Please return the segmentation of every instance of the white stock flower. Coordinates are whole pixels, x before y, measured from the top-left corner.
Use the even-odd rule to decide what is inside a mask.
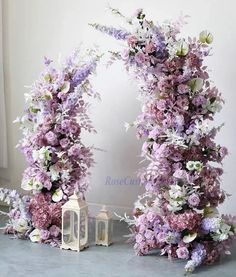
[[[58,174],[61,172],[56,171],[54,166],[51,166],[49,170],[50,172],[52,182],[53,181],[57,181],[59,179],[60,175]]]
[[[51,152],[48,147],[43,146],[43,147],[38,150],[33,150],[32,156],[34,161],[40,160],[39,161],[43,162],[51,160],[50,153],[51,155]]]

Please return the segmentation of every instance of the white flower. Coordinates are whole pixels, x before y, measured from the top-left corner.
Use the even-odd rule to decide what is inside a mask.
[[[185,187],[182,187],[178,185],[171,185],[170,188],[165,197],[168,201],[169,202],[167,206],[168,210],[173,212],[181,210],[183,205],[185,204],[186,200],[186,191]]]
[[[15,123],[21,123],[21,118],[19,116],[12,122]]]
[[[59,159],[61,159],[65,152],[63,151],[59,152],[56,153],[56,154]]]
[[[31,179],[24,180],[24,178],[21,184],[21,188],[27,191],[29,191],[33,189],[33,180]]]
[[[63,170],[61,174],[61,177],[63,181],[68,181],[70,178],[69,170]]]
[[[203,167],[203,163],[199,161],[195,161],[194,166],[194,168],[195,170],[200,172],[201,171]]]
[[[38,190],[39,191],[43,188],[43,184],[41,182],[37,181],[34,180],[33,182],[32,189],[34,190]]]
[[[184,147],[185,148],[187,147],[185,143],[185,141],[184,137],[180,136],[177,132],[177,131],[169,129],[167,129],[165,133],[166,133],[166,137],[167,137],[166,141],[168,144],[172,144]]]
[[[59,173],[61,173],[57,171],[54,166],[51,166],[49,170],[50,172],[52,182],[53,181],[57,181],[59,178]]]
[[[17,232],[22,233],[28,229],[28,222],[27,220],[23,218],[18,218],[20,219],[13,220],[13,227]]]
[[[186,56],[189,51],[189,46],[186,42],[182,40],[183,41],[179,41],[175,46],[175,51],[177,56]]]
[[[27,103],[31,103],[32,101],[32,94],[30,93],[24,93],[25,102]]]
[[[43,146],[43,147],[38,150],[33,150],[32,156],[34,161],[40,160],[39,161],[43,162],[51,160],[50,153],[51,155],[51,152],[48,147]]]
[[[125,122],[124,125],[126,132],[130,129],[130,127],[134,126],[133,125],[129,123]]]
[[[213,36],[209,31],[205,30],[206,31],[202,31],[199,35],[199,40],[201,43],[205,43],[210,44],[213,42]]]
[[[182,209],[182,205],[184,204],[184,201],[177,201],[170,199],[169,201],[169,205],[168,203],[167,207],[170,212],[174,212],[179,211]]]
[[[35,229],[30,233],[29,237],[32,242],[39,242],[40,240],[40,230],[39,229]]]
[[[52,196],[52,200],[55,202],[59,202],[63,197],[63,191],[61,189],[57,189]]]
[[[170,188],[169,192],[169,196],[173,199],[181,198],[185,197],[186,193],[186,192],[185,188],[178,185],[171,185]]]
[[[190,171],[191,171],[195,170],[199,172],[201,171],[203,167],[203,163],[199,161],[188,161],[186,165],[186,168]]]
[[[186,167],[189,171],[193,171],[195,168],[194,164],[195,166],[195,162],[193,161],[188,161],[186,165]]]
[[[189,234],[184,236],[183,238],[183,242],[185,243],[189,243],[193,241],[193,239],[194,241],[197,236],[197,233],[194,233],[190,234],[192,233]]]
[[[70,87],[70,82],[68,81],[66,81],[60,89],[60,92],[65,93],[67,93],[69,91]]]

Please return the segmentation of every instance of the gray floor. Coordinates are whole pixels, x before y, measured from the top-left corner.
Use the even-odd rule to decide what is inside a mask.
[[[90,277],[119,277],[123,276],[136,277],[157,276],[173,277],[184,276],[183,272],[184,262],[177,260],[170,262],[167,258],[152,254],[142,257],[135,256],[131,245],[127,244],[121,235],[128,234],[127,226],[119,222],[115,222],[114,227],[114,244],[109,247],[96,246],[91,242],[90,247],[86,250],[80,253],[52,248],[46,245],[35,244],[28,241],[13,239],[8,235],[0,234],[0,277],[26,277],[30,276],[43,277],[65,277],[83,276]],[[220,276],[229,277],[236,276],[236,247],[234,247],[231,256],[224,258],[216,265],[202,268],[197,270],[193,275],[201,277],[213,277]],[[90,240],[93,241],[92,231],[90,234]]]

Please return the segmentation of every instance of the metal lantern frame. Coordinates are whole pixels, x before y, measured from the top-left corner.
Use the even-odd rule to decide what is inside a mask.
[[[87,203],[74,193],[73,195],[69,197],[69,199],[62,207],[62,243],[60,248],[63,249],[70,249],[78,252],[88,247],[88,207]],[[69,233],[66,233],[64,227],[65,214],[67,211],[70,215],[69,222]],[[84,216],[84,235],[85,236],[81,237],[81,220]],[[69,242],[66,242],[64,239],[66,235],[69,235]],[[77,227],[75,224],[75,215],[77,215]],[[77,236],[74,234],[77,233]]]
[[[96,215],[95,222],[95,235],[96,245],[108,246],[112,244],[113,223],[112,217],[109,212],[104,205],[97,216]],[[99,224],[104,224],[104,228],[105,229],[99,230]],[[104,234],[100,234],[99,232],[103,231],[104,230]]]

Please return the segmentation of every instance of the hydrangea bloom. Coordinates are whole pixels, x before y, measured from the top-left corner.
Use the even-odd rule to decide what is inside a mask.
[[[75,190],[83,197],[89,185],[89,168],[93,165],[92,148],[84,145],[80,137],[81,131],[96,132],[88,115],[89,105],[84,96],[99,97],[92,87],[89,78],[94,72],[99,58],[95,50],[87,51],[87,59],[81,58],[80,51],[76,50],[57,70],[51,65],[52,60],[45,58],[45,69],[37,80],[31,87],[30,93],[26,95],[27,108],[24,115],[17,120],[23,133],[23,137],[18,144],[26,158],[28,165],[23,174],[22,188],[32,193],[31,198],[26,200],[15,192],[1,190],[3,200],[12,202],[13,208],[9,214],[10,220],[7,230],[19,234],[36,242],[50,243],[54,246],[58,245],[60,240],[61,216],[61,206]]]
[[[220,180],[223,170],[212,164],[221,163],[227,152],[226,148],[216,144],[214,138],[221,127],[210,127],[215,114],[220,110],[224,102],[218,90],[212,83],[209,78],[207,67],[204,63],[204,58],[210,55],[213,36],[207,31],[201,32],[198,38],[183,39],[180,33],[186,18],[182,17],[175,21],[166,21],[160,24],[147,19],[142,9],[138,9],[131,18],[127,18],[115,9],[111,11],[129,23],[127,29],[122,31],[122,37],[116,35],[115,29],[104,27],[98,24],[92,25],[97,29],[118,39],[122,39],[123,47],[121,51],[112,53],[111,63],[115,60],[121,60],[137,82],[140,90],[139,98],[142,104],[142,112],[133,123],[126,123],[126,127],[135,126],[137,131],[137,137],[144,140],[141,156],[147,159],[148,165],[139,171],[140,183],[145,186],[146,193],[140,197],[135,206],[133,219],[125,219],[132,227],[135,243],[134,249],[139,256],[145,254],[154,248],[160,248],[163,255],[184,259],[190,259],[185,268],[187,272],[191,272],[202,263],[209,264],[215,261],[220,254],[228,251],[228,247],[235,234],[235,222],[228,217],[223,218],[219,215],[215,217],[208,213],[225,200],[225,193],[220,187]]]

